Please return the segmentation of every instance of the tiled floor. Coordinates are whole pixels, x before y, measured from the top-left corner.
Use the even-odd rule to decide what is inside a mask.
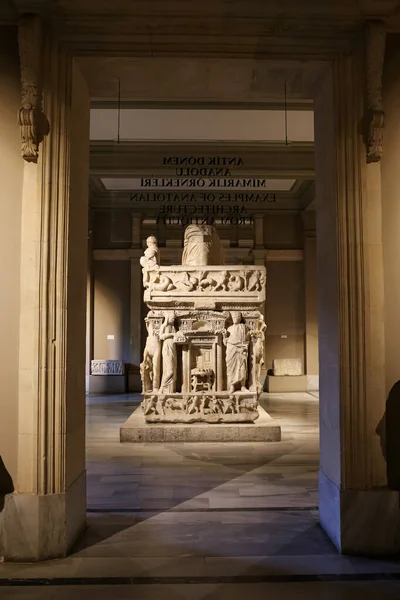
[[[352,598],[361,594],[366,598],[400,598],[400,561],[378,561],[340,556],[318,525],[317,500],[318,440],[318,394],[265,395],[263,403],[268,412],[281,423],[283,436],[281,443],[201,444],[119,444],[119,427],[131,413],[138,398],[125,396],[88,398],[87,418],[88,530],[68,559],[37,565],[0,565],[0,599],[60,598],[113,599],[130,597],[152,599],[205,598],[212,600],[225,597],[234,600],[250,596],[254,599]]]

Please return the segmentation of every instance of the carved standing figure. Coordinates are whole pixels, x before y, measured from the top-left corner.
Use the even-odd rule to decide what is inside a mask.
[[[160,371],[161,349],[160,339],[159,338],[154,330],[154,326],[151,319],[146,317],[145,321],[148,334],[143,355],[143,361],[140,366],[142,380],[143,392],[152,391],[157,391],[160,383]]]
[[[255,391],[260,394],[262,390],[261,382],[260,384],[261,369],[264,362],[264,343],[265,337],[264,333],[266,328],[267,327],[261,314],[260,319],[257,323],[257,329],[251,332],[251,365],[249,377],[249,387],[250,391]]]
[[[242,316],[240,312],[235,311],[231,313],[232,317],[233,323],[227,330],[225,338],[226,350],[226,362],[228,389],[231,393],[235,391],[238,386],[241,391],[248,391],[246,388],[247,366],[249,338],[249,334],[244,323],[241,322]]]
[[[162,377],[160,389],[163,393],[171,393],[175,392],[176,383],[177,361],[177,356],[175,340],[175,336],[176,332],[174,323],[175,319],[174,313],[166,316],[164,321],[160,328],[159,337],[162,342]]]
[[[151,392],[153,389],[153,378],[152,363],[151,358],[147,356],[140,365],[140,372],[142,384],[142,392],[145,393]]]
[[[143,285],[146,289],[150,284],[150,272],[156,270],[159,265],[159,252],[157,240],[154,236],[149,236],[146,241],[147,247],[143,255],[140,259],[140,263],[142,267],[143,279]]]

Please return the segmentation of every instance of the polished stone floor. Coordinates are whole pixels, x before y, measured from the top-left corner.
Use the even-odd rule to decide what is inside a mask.
[[[262,402],[267,411],[282,425],[282,441],[278,443],[248,443],[120,444],[118,436],[120,426],[132,412],[140,398],[131,396],[95,396],[87,398],[88,529],[69,558],[37,565],[0,565],[0,599],[49,598],[123,599],[130,597],[141,599],[192,599],[246,598],[259,599],[351,598],[362,594],[364,598],[400,598],[400,563],[397,559],[375,560],[340,556],[318,525],[317,495],[318,445],[318,394],[264,395]]]

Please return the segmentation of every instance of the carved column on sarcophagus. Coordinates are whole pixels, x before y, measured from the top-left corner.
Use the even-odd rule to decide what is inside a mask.
[[[223,391],[224,387],[224,374],[223,351],[223,346],[221,342],[221,335],[219,335],[218,340],[216,351],[217,351],[217,367],[216,390],[219,391]]]
[[[190,379],[189,372],[190,374],[189,354],[188,345],[186,344],[182,346],[182,392],[187,394],[190,390]]]

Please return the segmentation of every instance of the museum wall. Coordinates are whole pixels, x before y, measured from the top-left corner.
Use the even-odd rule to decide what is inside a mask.
[[[399,170],[400,148],[400,41],[389,37],[387,46],[384,75],[384,88],[383,93],[385,116],[384,154],[381,162],[382,176],[382,224],[385,300],[385,339],[386,385],[388,393],[394,383],[400,379],[399,344],[400,318],[400,272],[399,268],[400,248],[400,174]]]
[[[94,266],[94,359],[107,360],[118,359],[130,363],[130,261],[96,260]],[[114,336],[114,339],[107,339],[107,336]],[[141,285],[142,281],[138,281],[136,285]]]
[[[268,261],[267,295],[266,314],[268,328],[266,334],[266,348],[264,372],[272,368],[272,359],[277,358],[300,358],[305,365],[306,313],[305,302],[304,267],[302,259]],[[131,277],[130,262],[126,260],[96,260],[94,262],[94,359],[119,359],[131,363],[130,334],[130,293]],[[94,211],[93,228],[94,249],[130,248],[131,226],[130,211]],[[303,226],[301,215],[295,213],[286,215],[267,214],[264,221],[264,236],[265,248],[274,250],[303,249]],[[244,228],[239,231],[240,239],[246,239],[252,232]],[[167,238],[176,237],[176,229],[166,228]],[[220,232],[222,239],[238,232],[224,230]],[[317,355],[317,338],[310,338],[310,346],[315,346],[314,354]],[[151,233],[146,225],[142,230],[142,237]],[[316,366],[312,371],[313,375],[318,373],[317,359]],[[108,335],[113,335],[115,339],[107,339]],[[144,337],[140,344],[144,346]],[[145,328],[141,330],[145,336]]]
[[[0,404],[1,409],[0,432],[0,455],[4,465],[0,464],[0,493],[12,491],[7,473],[15,480],[17,464],[18,388],[20,281],[20,255],[22,184],[24,162],[21,157],[21,145],[19,128],[17,122],[17,112],[20,106],[20,85],[19,64],[16,28],[0,26],[0,91],[1,95],[0,110],[0,180],[1,184],[0,203],[0,267],[2,292],[0,296],[0,379],[1,383]]]
[[[266,248],[275,249],[282,249],[303,248],[303,228],[300,214],[276,215],[268,213],[264,219],[264,244]]]
[[[305,309],[304,304],[304,278],[302,261],[275,261],[267,263],[267,287],[266,320],[267,325],[264,369],[272,369],[272,359],[277,358],[301,358],[304,366]]]

